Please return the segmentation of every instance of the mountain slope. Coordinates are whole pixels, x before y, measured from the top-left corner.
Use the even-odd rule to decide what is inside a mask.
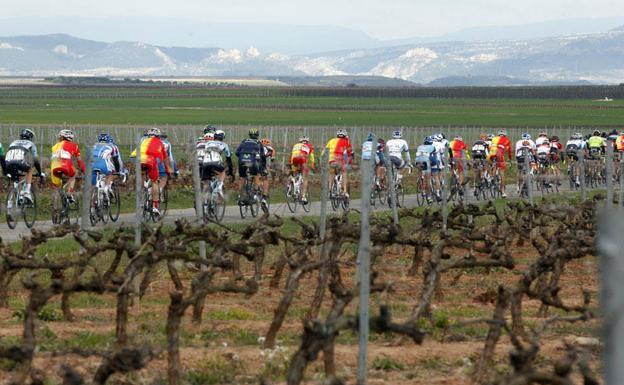
[[[494,84],[519,81],[531,83],[549,82],[572,83],[582,81],[620,83],[624,80],[624,30],[603,33],[539,39],[472,42],[446,42],[336,51],[307,55],[286,55],[274,52],[268,52],[252,47],[245,49],[163,47],[137,42],[123,42],[105,43],[75,38],[67,35],[28,36],[0,38],[0,75],[64,75],[127,76],[267,76],[271,77],[365,76],[396,78],[424,84],[443,78],[453,82],[490,81]]]

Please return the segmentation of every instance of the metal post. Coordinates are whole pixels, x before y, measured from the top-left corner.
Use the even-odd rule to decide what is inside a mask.
[[[395,226],[399,225],[398,211],[397,206],[397,196],[394,183],[393,172],[393,165],[391,161],[390,163],[388,149],[389,148],[385,147],[384,152],[385,163],[386,169],[386,176],[388,188],[388,200],[390,207],[392,211],[393,222]],[[362,197],[364,200],[364,194]]]
[[[531,184],[530,161],[530,154],[528,148],[523,148],[524,168],[524,182],[526,186],[527,190],[528,199],[530,204],[533,205],[533,193]]]
[[[135,245],[137,248],[141,246],[142,241],[141,240],[142,212],[142,197],[142,183],[140,151],[141,139],[138,135],[136,142],[135,165],[135,188],[136,192],[135,223]]]
[[[600,255],[600,267],[602,287],[601,292],[601,304],[604,322],[603,327],[603,340],[605,344],[603,359],[605,367],[605,384],[614,385],[624,383],[624,342],[624,319],[622,311],[624,307],[624,297],[620,294],[624,292],[624,281],[622,277],[624,273],[624,237],[622,237],[622,229],[624,229],[624,219],[621,209],[613,210],[606,209],[600,214],[598,237],[598,248]]]
[[[448,182],[448,174],[450,166],[449,157],[448,159],[448,154],[445,150],[444,159],[443,179],[441,184],[442,196],[442,230],[445,235],[447,231],[448,215],[448,190],[447,186]]]
[[[320,214],[319,235],[322,241],[325,237],[326,227],[327,205],[328,197],[328,183],[329,185],[328,176],[328,151],[323,151],[320,161],[321,163],[321,170],[322,188],[320,200],[321,204],[320,210]]]
[[[614,150],[613,147],[614,143],[609,140],[606,146],[606,174],[607,196],[606,207],[611,207],[613,203],[614,190],[614,186],[612,178],[613,178],[613,154]]]
[[[580,162],[580,176],[581,194],[582,200],[585,201],[587,197],[586,196],[585,174],[585,163],[584,154],[583,150],[579,149],[578,148],[577,153],[578,162]]]
[[[360,290],[359,317],[359,347],[357,381],[358,385],[367,385],[367,379],[368,340],[369,332],[369,308],[370,286],[370,225],[369,221],[370,209],[370,199],[372,179],[372,147],[370,148],[363,148],[362,154],[361,179],[362,187],[361,210],[361,231],[358,252],[358,263]],[[368,143],[374,144],[370,142],[365,142],[365,146]]]
[[[203,220],[203,213],[202,190],[199,171],[199,166],[197,150],[195,145],[195,149],[191,149],[195,142],[189,142],[189,149],[188,153],[193,155],[191,157],[193,175],[195,204],[196,217],[197,221],[201,224]],[[204,240],[199,240],[199,256],[203,261],[206,257],[206,244]]]
[[[91,191],[91,175],[92,171],[91,156],[92,151],[91,144],[87,143],[84,153],[86,166],[85,173],[83,177],[83,195],[82,199],[83,203],[82,209],[81,228],[84,237],[86,238],[86,231],[90,224],[90,219],[89,219],[91,203],[90,199]]]
[[[624,154],[620,153],[619,160],[619,180],[620,186],[619,203],[618,201],[619,206],[624,206],[624,158]]]

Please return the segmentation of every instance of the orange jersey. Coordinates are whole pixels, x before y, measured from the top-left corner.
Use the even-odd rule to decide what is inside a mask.
[[[492,143],[490,147],[490,153],[494,153],[494,154],[498,153],[498,148],[502,149],[502,154],[503,158],[506,151],[508,155],[508,159],[512,159],[511,143],[509,139],[505,136],[497,136],[492,139]]]
[[[619,135],[616,140],[615,143],[617,152],[618,151],[624,151],[624,135]]]
[[[171,167],[167,161],[168,157],[166,148],[160,138],[156,137],[147,137],[142,139],[139,147],[141,163],[149,163],[157,159],[161,161],[165,165],[167,172],[171,172]]]
[[[314,149],[311,143],[297,143],[292,147],[291,155],[289,161],[292,165],[294,158],[304,158],[311,163],[314,163]]]
[[[461,155],[462,149],[466,155],[466,159],[470,160],[470,155],[468,151],[467,150],[467,145],[461,140],[452,140],[449,145],[452,152],[452,157],[456,159],[461,159],[462,157],[462,153]]]
[[[329,151],[329,162],[339,161],[342,162],[345,160],[345,154],[349,165],[352,161],[352,157],[353,153],[351,144],[348,138],[333,138],[328,142],[326,146],[326,150]]]

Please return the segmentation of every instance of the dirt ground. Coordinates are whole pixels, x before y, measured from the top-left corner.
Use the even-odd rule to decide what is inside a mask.
[[[471,384],[470,375],[483,346],[488,327],[482,324],[458,327],[457,322],[490,317],[494,308],[492,295],[499,284],[512,285],[521,278],[521,272],[533,259],[533,249],[519,248],[515,253],[520,264],[512,271],[475,269],[449,273],[443,276],[440,292],[435,296],[432,321],[421,325],[428,333],[422,346],[393,335],[372,335],[369,349],[369,384]],[[278,347],[270,351],[262,349],[261,344],[281,295],[281,290],[268,288],[273,268],[266,264],[260,292],[249,298],[239,294],[221,294],[208,296],[203,325],[195,327],[185,317],[182,338],[182,359],[185,369],[184,382],[191,384],[257,384],[261,375],[277,384],[283,384],[285,369],[292,353],[297,349],[302,329],[302,318],[312,299],[316,283],[316,273],[302,279],[298,295],[278,336]],[[76,322],[61,322],[58,298],[48,308],[46,320],[39,323],[40,346],[34,366],[50,377],[50,384],[63,382],[58,375],[61,365],[68,364],[82,373],[93,373],[101,361],[101,357],[57,356],[50,352],[76,347],[103,350],[111,347],[114,341],[115,296],[76,295],[72,300]],[[379,281],[392,281],[395,289],[390,295],[372,297],[371,306],[374,311],[382,304],[389,304],[395,320],[407,319],[418,300],[422,277],[421,273],[414,277],[407,276],[411,260],[411,250],[390,249],[375,269],[380,273]],[[130,336],[135,343],[164,348],[166,343],[164,330],[170,286],[164,269],[139,306],[132,309]],[[597,307],[598,275],[596,258],[589,257],[567,264],[561,283],[561,298],[568,304],[581,304],[583,289],[592,292],[592,307]],[[556,324],[544,335],[538,366],[549,367],[566,352],[563,341],[583,337],[598,338],[598,319],[580,324]],[[5,345],[18,341],[22,328],[17,311],[24,306],[25,294],[22,290],[11,293],[10,309],[0,309],[0,342]],[[357,335],[346,331],[337,339],[336,358],[339,376],[353,384],[357,365]],[[166,382],[166,352],[142,371],[125,375],[115,375],[110,382],[117,384],[158,384]],[[507,355],[511,345],[504,335],[496,350],[497,358],[492,367],[494,373],[503,373],[509,370]],[[536,317],[539,303],[526,300],[523,311],[528,328],[538,325],[544,319]],[[323,383],[322,356],[306,371],[306,384]],[[600,346],[593,346],[591,363],[594,371],[600,371]],[[343,264],[345,282],[351,282],[354,270],[352,262]],[[0,362],[0,381],[5,382],[8,377],[7,367]],[[251,276],[253,267],[248,263],[243,266],[245,275]],[[348,313],[356,312],[356,304],[351,304]],[[331,299],[328,294],[325,299],[325,311]]]

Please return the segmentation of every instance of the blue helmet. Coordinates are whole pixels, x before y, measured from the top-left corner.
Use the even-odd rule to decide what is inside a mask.
[[[432,137],[430,136],[428,136],[424,139],[423,144],[426,145],[432,145],[434,141]]]
[[[110,134],[106,133],[102,133],[98,135],[97,141],[100,142],[113,143],[114,145],[114,140],[112,136]]]

